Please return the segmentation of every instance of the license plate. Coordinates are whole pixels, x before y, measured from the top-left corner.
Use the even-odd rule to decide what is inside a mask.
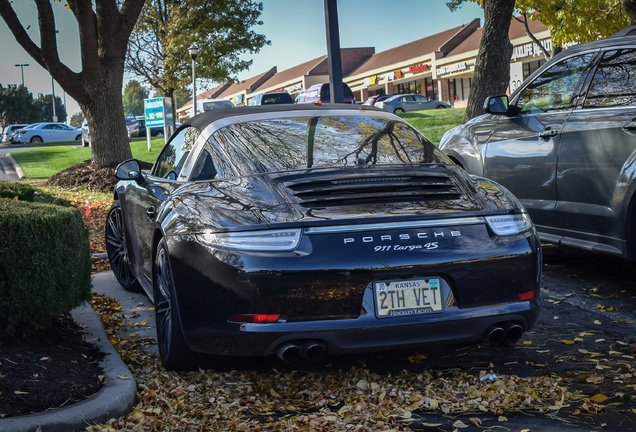
[[[386,281],[379,281],[374,283],[377,315],[380,318],[426,314],[442,312],[443,308],[441,288],[440,280],[435,278],[429,279],[418,279]]]

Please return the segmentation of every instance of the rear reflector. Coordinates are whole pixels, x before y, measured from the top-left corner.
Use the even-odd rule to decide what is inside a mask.
[[[531,292],[520,293],[519,295],[519,299],[523,301],[526,301],[534,299],[536,294],[534,291],[529,291]]]
[[[229,321],[235,322],[252,323],[270,323],[278,321],[280,318],[280,314],[237,314],[239,315],[234,315],[229,318]]]

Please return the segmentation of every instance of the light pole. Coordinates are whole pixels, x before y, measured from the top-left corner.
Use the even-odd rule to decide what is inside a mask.
[[[192,71],[193,93],[193,116],[197,115],[196,92],[196,63],[195,61],[198,54],[199,48],[193,43],[189,48],[189,53],[192,59]]]
[[[55,103],[55,99],[54,80],[52,76],[52,100],[53,118],[53,122],[57,122],[56,108]]]
[[[21,68],[22,80],[22,85],[24,88],[24,67],[28,67],[30,65],[28,64],[15,64],[15,67],[19,67]]]

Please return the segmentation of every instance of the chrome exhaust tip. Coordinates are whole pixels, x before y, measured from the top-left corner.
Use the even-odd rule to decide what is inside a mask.
[[[282,360],[288,363],[293,363],[297,362],[300,358],[302,353],[300,347],[292,343],[285,343],[278,347],[275,353]]]
[[[518,341],[522,336],[524,332],[523,328],[519,325],[514,323],[507,323],[504,328],[506,335],[506,339],[508,343],[514,343]]]
[[[312,362],[315,362],[321,360],[325,352],[325,348],[323,344],[315,342],[308,342],[303,345],[303,357]]]
[[[501,327],[497,326],[491,326],[487,331],[487,339],[490,345],[499,345],[503,344],[506,340],[506,334],[505,330]]]

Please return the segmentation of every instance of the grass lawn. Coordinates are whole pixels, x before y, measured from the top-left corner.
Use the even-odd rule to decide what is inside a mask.
[[[76,148],[70,145],[56,145],[15,152],[11,154],[23,170],[26,177],[32,179],[47,178],[77,163],[90,159],[90,148]],[[438,145],[443,134],[452,127],[462,124],[465,111],[464,107],[455,109],[447,109],[418,111],[399,114],[399,116],[410,123],[435,144]],[[164,144],[164,138],[152,138],[151,145],[152,151],[148,152],[146,138],[134,139],[131,143],[131,149],[134,158],[151,163],[155,161]]]
[[[407,121],[436,145],[439,145],[441,139],[444,133],[450,129],[463,123],[465,108],[455,108],[451,109],[440,109],[409,112],[397,115]]]
[[[91,155],[91,149],[87,147],[76,148],[72,145],[53,145],[51,146],[43,147],[15,152],[10,153],[23,170],[26,177],[31,179],[42,178],[48,178],[61,171],[77,163],[90,159]],[[131,149],[134,158],[144,161],[154,163],[164,145],[164,141],[163,137],[151,139],[151,145],[152,151],[148,152],[147,147],[147,143],[146,138],[136,139],[131,142]]]

